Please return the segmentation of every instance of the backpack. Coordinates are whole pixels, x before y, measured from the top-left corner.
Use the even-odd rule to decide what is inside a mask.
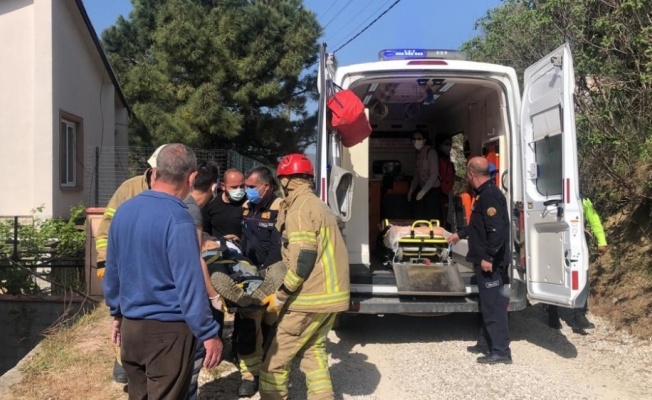
[[[365,114],[364,105],[355,93],[349,90],[341,90],[337,91],[333,87],[331,95],[326,104],[332,113],[332,125],[340,134],[342,145],[348,148],[358,144],[371,135],[372,129]]]
[[[454,165],[449,158],[445,158],[440,155],[438,159],[439,159],[439,172],[440,186],[443,194],[448,195],[454,187],[455,181],[455,169]]]

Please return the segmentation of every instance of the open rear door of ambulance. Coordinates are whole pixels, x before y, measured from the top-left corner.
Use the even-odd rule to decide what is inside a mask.
[[[341,144],[339,136],[328,130],[329,114],[327,105],[330,93],[327,87],[333,87],[333,80],[335,75],[333,57],[326,52],[325,42],[320,48],[320,54],[318,76],[319,99],[317,139],[316,150],[316,175],[315,179],[317,193],[323,201],[327,203],[341,222],[348,222],[351,217],[351,208],[353,200],[354,178],[353,174],[341,167]]]
[[[320,47],[319,55],[318,76],[317,82],[319,95],[318,110],[317,136],[315,158],[315,189],[316,193],[324,202],[328,202],[328,190],[327,186],[328,180],[328,144],[327,111],[327,102],[328,98],[327,83],[328,78],[326,45],[324,42]]]
[[[588,263],[588,253],[583,231],[582,203],[579,194],[577,147],[574,112],[574,74],[572,58],[569,46],[565,44],[525,70],[521,121],[523,176],[527,290],[529,300],[572,308],[582,306],[586,300],[586,293],[582,291],[587,283]]]

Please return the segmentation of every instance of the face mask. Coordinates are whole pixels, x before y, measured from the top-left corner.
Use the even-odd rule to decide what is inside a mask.
[[[415,140],[414,142],[414,146],[416,150],[420,150],[424,145],[424,140]]]
[[[245,194],[245,190],[242,188],[238,188],[236,189],[229,189],[228,192],[228,197],[232,200],[236,202],[240,201],[244,198]]]
[[[247,188],[246,191],[246,195],[249,201],[254,204],[259,204],[262,199],[258,189],[256,188]]]

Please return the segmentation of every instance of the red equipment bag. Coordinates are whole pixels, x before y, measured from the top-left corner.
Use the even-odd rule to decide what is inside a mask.
[[[339,90],[328,99],[327,104],[332,113],[332,126],[340,133],[342,145],[346,147],[351,147],[361,142],[371,135],[372,129],[366,116],[364,110],[364,106],[362,102],[355,93],[349,90]]]

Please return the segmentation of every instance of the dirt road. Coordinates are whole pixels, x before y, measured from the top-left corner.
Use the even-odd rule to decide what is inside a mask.
[[[539,305],[510,315],[510,326],[512,338],[513,365],[481,366],[474,361],[477,356],[466,352],[466,347],[473,344],[478,330],[476,316],[459,314],[440,317],[414,317],[390,315],[381,318],[374,316],[359,316],[349,320],[345,329],[329,334],[330,369],[337,398],[342,399],[423,400],[442,399],[647,399],[652,398],[652,344],[634,339],[621,332],[615,332],[605,321],[591,317],[598,327],[585,336],[574,334],[565,321],[562,330],[558,331],[547,328],[545,313]],[[226,371],[222,378],[208,382],[205,373],[201,378],[200,399],[236,399],[239,374],[234,366],[225,361]],[[305,399],[305,386],[302,374],[295,364],[292,373],[291,399]],[[562,320],[568,316],[562,312]]]

